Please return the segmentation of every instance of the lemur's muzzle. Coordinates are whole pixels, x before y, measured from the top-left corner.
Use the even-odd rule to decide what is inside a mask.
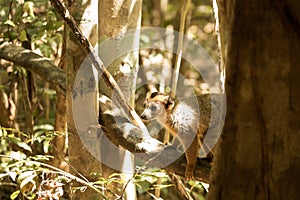
[[[150,119],[148,115],[144,112],[143,112],[140,117],[142,117],[140,118],[144,121],[149,121]]]

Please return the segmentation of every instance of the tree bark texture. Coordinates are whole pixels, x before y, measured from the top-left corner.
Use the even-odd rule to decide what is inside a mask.
[[[128,30],[135,29],[140,29],[141,23],[141,16],[142,0],[99,0],[99,34],[100,42],[98,47],[100,57],[110,73],[117,82],[123,93],[125,95],[130,106],[134,107],[137,73],[139,68],[139,64],[138,60],[139,56],[138,52],[139,44],[139,31],[134,31],[134,37],[127,37],[126,34]],[[135,169],[133,158],[132,158],[130,153],[105,143],[102,143],[101,148],[102,153],[101,157],[109,162],[114,163],[114,166],[103,165],[103,174],[106,178],[116,171],[115,169],[127,169],[127,174],[133,174]],[[99,92],[113,99],[113,93],[100,78]],[[127,199],[136,199],[134,185],[130,181],[125,191]],[[126,156],[131,162],[125,164]],[[116,162],[116,157],[111,155],[117,155],[120,162]],[[104,45],[109,39],[111,41],[108,45]],[[104,126],[109,126],[112,124],[104,124]],[[110,189],[113,191],[116,189],[112,188]],[[122,44],[126,42],[126,46]],[[119,188],[123,186],[115,186]]]
[[[58,90],[64,93],[66,89],[66,82],[65,84],[66,77],[64,71],[56,67],[50,59],[41,56],[29,50],[22,47],[6,43],[0,44],[0,58],[4,59],[13,63],[21,66],[28,70],[29,70],[37,74],[39,77],[48,82]]]
[[[56,167],[58,167],[66,171],[70,171],[64,160],[66,156],[66,146],[67,126],[67,122],[66,93],[64,93],[57,91],[56,109],[55,118],[55,130],[61,133],[54,138],[52,142],[53,146],[52,154],[54,155],[52,161],[52,165]],[[66,49],[66,30],[64,30],[63,38],[62,53],[61,60],[59,65],[58,68],[63,70],[65,73],[67,66],[65,61]]]
[[[85,75],[88,75],[92,82],[92,74],[91,63],[89,68],[81,69],[82,64],[86,56],[78,41],[69,28],[66,28],[66,54],[67,76],[67,90],[66,94],[67,108],[68,136],[69,140],[69,158],[73,171],[77,175],[81,174],[86,177],[89,181],[93,181],[97,180],[98,176],[92,176],[91,173],[97,173],[101,174],[101,163],[94,157],[86,147],[87,143],[96,140],[95,135],[91,134],[87,134],[88,127],[87,123],[93,123],[88,120],[92,118],[90,113],[95,112],[96,90],[94,84],[87,84],[88,81]],[[72,3],[68,4],[70,13],[77,21],[84,35],[91,41],[94,46],[97,41],[97,24],[95,24],[97,17],[95,19],[95,14],[97,14],[97,10],[93,12],[92,10],[97,4],[97,0],[85,2],[80,0],[70,2]],[[82,193],[79,191],[73,194],[72,199],[101,199],[101,196],[92,190],[88,189]],[[84,144],[80,138],[80,134],[87,136]],[[100,151],[99,146],[95,146],[96,150],[95,152]],[[84,73],[78,76],[80,68]],[[74,116],[80,116],[78,119],[74,118]],[[81,116],[77,114],[81,112]]]
[[[0,126],[8,128],[12,128],[14,123],[16,107],[14,103],[11,98],[9,98],[7,94],[1,89],[0,90],[0,109],[2,112],[2,114],[0,116]]]
[[[111,73],[116,81],[117,81],[123,92],[132,106],[134,105],[134,97],[137,73],[139,68],[138,62],[139,34],[139,30],[141,26],[141,16],[142,0],[127,0],[123,1],[117,0],[112,1],[110,0],[99,0],[99,36],[100,40],[99,47],[100,57],[110,73]],[[100,82],[100,92],[111,98],[111,90],[109,90],[103,82]],[[126,34],[129,30],[133,30],[133,37],[128,37]],[[101,45],[106,42],[109,46],[105,45],[107,44]],[[111,43],[106,41],[111,39]]]
[[[55,130],[61,133],[54,138],[52,143],[53,145],[53,150],[52,152],[54,157],[52,161],[52,165],[56,167],[58,167],[65,170],[68,170],[64,162],[64,159],[66,155],[65,150],[65,143],[67,126],[66,105],[66,98],[65,94],[59,93],[57,93],[56,109],[55,122]]]
[[[239,0],[231,1],[218,0],[220,19],[220,31],[222,43],[225,47],[223,53],[226,69],[227,115],[223,133],[217,151],[212,171],[210,190],[207,199],[299,199],[300,175],[300,104],[300,81],[298,77],[300,73],[299,63],[300,41],[300,5],[297,0],[281,1],[282,0],[268,1]]]
[[[134,106],[134,97],[137,73],[138,69],[138,51],[130,51],[133,49],[138,49],[138,43],[134,43],[139,39],[138,31],[135,39],[126,37],[125,36],[128,30],[133,29],[140,29],[141,7],[141,1],[128,0],[122,1],[117,0],[113,1],[109,0],[99,0],[99,36],[100,40],[99,47],[100,57],[109,71],[113,76],[122,90],[123,94],[127,97],[127,100],[133,108]],[[99,89],[101,94],[104,94],[110,98],[113,98],[111,89],[107,88],[106,84],[100,79]],[[109,152],[115,151],[106,146],[102,146],[104,156]],[[121,41],[125,37],[127,44],[124,49],[120,49]],[[112,171],[105,167],[108,171],[104,174],[109,176]],[[108,47],[105,44],[107,40],[111,40]],[[117,168],[121,168],[121,166],[114,166]],[[129,70],[122,70],[127,68]],[[121,161],[119,164],[122,165]],[[110,157],[114,159],[116,158]]]

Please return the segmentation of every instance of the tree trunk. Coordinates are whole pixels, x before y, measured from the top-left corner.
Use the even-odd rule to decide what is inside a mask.
[[[99,36],[100,40],[99,47],[100,57],[109,71],[117,82],[128,101],[131,106],[134,107],[137,74],[139,67],[138,59],[139,35],[139,31],[141,24],[141,16],[142,0],[127,0],[123,1],[117,0],[99,0]],[[108,142],[106,143],[102,142],[101,147],[103,166],[103,175],[107,178],[113,173],[123,171],[128,177],[124,179],[130,179],[135,170],[133,158],[130,152],[124,150],[112,145]],[[136,193],[134,184],[130,181],[126,186],[126,199],[136,199]],[[112,92],[100,78],[99,90],[100,93],[105,95],[115,101]],[[122,188],[121,184],[118,186],[114,185],[115,188],[109,188],[114,192],[117,193],[116,188]],[[133,30],[133,37],[128,37],[128,30]],[[109,39],[112,42],[107,42]],[[126,183],[129,180],[125,180]]]
[[[66,155],[65,148],[66,134],[67,126],[66,105],[66,96],[58,91],[57,92],[56,108],[55,119],[55,131],[59,131],[59,135],[55,136],[55,137],[52,142],[53,146],[53,150],[52,153],[54,158],[51,162],[52,166],[58,167],[65,170],[69,170],[68,169],[64,162],[64,159]]]
[[[299,63],[300,41],[300,5],[298,0],[280,1],[282,0],[268,1],[238,0],[232,1],[218,0],[220,23],[220,31],[223,48],[223,53],[226,69],[226,81],[225,86],[227,93],[227,115],[223,133],[221,137],[212,171],[210,190],[207,199],[299,199],[300,154],[300,103],[300,81],[298,77],[300,73]]]
[[[95,181],[98,177],[91,176],[92,173],[101,173],[101,163],[86,148],[87,142],[98,140],[95,135],[87,133],[89,123],[93,124],[92,120],[91,113],[95,112],[96,92],[94,84],[89,85],[85,76],[81,77],[78,77],[78,72],[80,69],[86,72],[80,75],[88,75],[92,79],[91,64],[87,69],[82,69],[81,66],[86,56],[79,44],[71,32],[68,27],[66,31],[67,36],[66,47],[67,82],[67,93],[66,91],[67,109],[68,135],[69,141],[69,150],[68,148],[70,163],[74,172],[78,177],[85,176],[90,181]],[[71,14],[76,20],[85,36],[90,40],[93,45],[95,45],[97,41],[97,0],[89,1],[87,2],[79,0],[75,0],[70,3],[69,8]],[[83,192],[78,191],[73,195],[73,199],[101,199],[101,195],[89,189],[88,189]],[[83,135],[86,137],[84,143],[83,143],[79,135]],[[96,149],[100,147],[99,146],[95,146]]]
[[[53,146],[52,154],[53,154],[52,164],[53,166],[58,167],[66,171],[70,171],[64,160],[66,156],[66,142],[67,128],[66,97],[66,93],[63,93],[58,90],[56,92],[57,98],[56,103],[55,124],[54,130],[58,131],[60,134],[55,137],[52,142]],[[60,62],[61,66],[57,66],[60,67],[65,73],[67,66],[65,61],[66,51],[66,30],[64,30],[63,41],[62,54],[61,58],[62,60]]]

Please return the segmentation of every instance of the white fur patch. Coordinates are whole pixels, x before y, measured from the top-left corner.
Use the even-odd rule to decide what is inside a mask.
[[[178,131],[182,131],[187,130],[192,127],[196,131],[198,127],[198,125],[199,119],[196,119],[198,115],[195,112],[193,108],[186,104],[181,102],[181,103],[178,104],[174,110],[171,117],[171,120],[175,129],[178,129]]]

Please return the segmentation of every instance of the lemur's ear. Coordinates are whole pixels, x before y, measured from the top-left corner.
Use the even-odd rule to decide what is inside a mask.
[[[159,96],[159,92],[155,91],[156,92],[149,93],[151,99],[152,98],[153,98],[157,96],[158,94]]]
[[[172,109],[174,107],[175,103],[175,101],[169,96],[165,105],[165,109],[168,110]]]

